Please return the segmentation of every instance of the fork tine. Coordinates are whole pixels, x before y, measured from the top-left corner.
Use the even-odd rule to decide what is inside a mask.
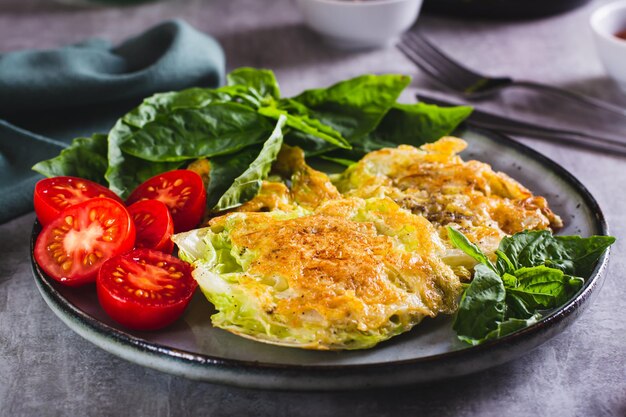
[[[444,53],[438,48],[424,35],[422,30],[418,28],[415,32],[410,33],[413,39],[419,39],[424,46],[449,64],[459,70],[471,76],[476,79],[481,79],[486,77],[482,74],[479,74],[464,66],[457,61],[452,58]]]
[[[445,57],[445,56],[433,49],[432,45],[429,44],[422,38],[413,34],[407,34],[405,41],[406,45],[412,49],[417,54],[421,56],[441,73],[445,75],[448,83],[456,82],[462,84],[462,90],[476,83],[481,77],[459,66]]]
[[[429,62],[417,53],[410,47],[403,42],[399,42],[396,46],[403,54],[423,71],[445,87],[458,91],[463,91],[467,85],[462,84],[459,79],[442,74],[438,67]]]

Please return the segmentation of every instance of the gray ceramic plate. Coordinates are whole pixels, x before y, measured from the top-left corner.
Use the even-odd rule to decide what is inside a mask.
[[[426,320],[411,331],[369,350],[345,352],[316,352],[272,346],[245,339],[211,326],[209,317],[214,310],[198,291],[182,319],[166,330],[155,332],[130,332],[111,321],[99,306],[94,288],[69,289],[59,285],[51,279],[32,261],[35,280],[44,299],[57,316],[78,334],[105,350],[130,361],[166,372],[200,380],[255,388],[321,390],[352,389],[430,381],[471,373],[504,363],[525,354],[565,329],[579,316],[601,285],[608,258],[608,252],[599,261],[592,276],[578,294],[564,306],[534,325],[503,338],[473,348],[457,340],[451,328],[451,319],[447,317]],[[503,136],[486,131],[466,129],[459,133],[471,144],[463,156],[484,161],[518,179],[536,193],[547,197],[553,210],[562,216],[566,224],[562,234],[605,235],[609,231],[598,204],[581,183],[560,166],[525,146]],[[36,223],[32,238],[33,244],[40,229]]]

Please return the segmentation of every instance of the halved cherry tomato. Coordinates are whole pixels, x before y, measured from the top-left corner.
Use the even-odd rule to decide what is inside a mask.
[[[206,192],[201,177],[195,172],[188,170],[173,170],[150,178],[136,188],[126,200],[129,205],[141,200],[152,199],[161,201],[169,208],[173,219],[176,233],[187,231],[197,226],[203,215],[206,203]]]
[[[95,197],[105,197],[113,199],[121,203],[123,202],[115,193],[103,186],[88,180],[75,177],[65,176],[42,179],[36,184],[34,194],[34,205],[37,216],[41,224],[45,226],[57,217],[62,210],[71,206]]]
[[[170,239],[174,231],[174,224],[169,210],[165,204],[157,200],[141,200],[128,206],[128,210],[135,224],[136,230],[136,236],[135,247],[153,249],[171,254],[173,249],[174,244]]]
[[[191,274],[192,269],[191,265],[173,256],[149,249],[137,249],[110,259],[102,265],[97,280],[97,291],[99,302],[107,314],[116,321],[129,328],[139,330],[154,330],[162,328],[172,323],[182,314],[189,302],[197,285]]]
[[[94,198],[69,207],[61,212],[58,217],[45,226],[37,238],[34,251],[35,259],[41,268],[54,279],[69,286],[76,286],[95,281],[98,270],[103,263],[109,258],[132,249],[135,241],[135,226],[127,210],[120,202],[107,198]]]

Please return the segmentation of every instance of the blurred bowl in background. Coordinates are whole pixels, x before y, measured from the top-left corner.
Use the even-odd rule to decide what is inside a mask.
[[[395,43],[401,34],[410,28],[418,17],[421,6],[423,0],[297,0],[298,5],[308,26],[321,35],[331,45],[344,49],[363,49],[389,46]]]
[[[593,12],[590,19],[590,23],[594,39],[599,56],[605,67],[608,73],[618,84],[622,90],[626,93],[626,0],[622,0],[616,2],[610,3],[599,8]]]

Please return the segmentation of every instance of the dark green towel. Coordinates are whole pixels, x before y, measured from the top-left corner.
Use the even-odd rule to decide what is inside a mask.
[[[219,44],[212,38],[179,21],[170,21],[159,25],[115,47],[102,40],[93,40],[80,44],[52,50],[28,50],[0,54],[0,120],[0,148],[0,223],[32,210],[32,193],[35,182],[42,177],[30,170],[36,162],[56,156],[73,138],[99,132],[107,133],[116,119],[141,102],[143,98],[157,92],[182,89],[193,86],[215,87],[223,83],[224,71],[224,56]]]

